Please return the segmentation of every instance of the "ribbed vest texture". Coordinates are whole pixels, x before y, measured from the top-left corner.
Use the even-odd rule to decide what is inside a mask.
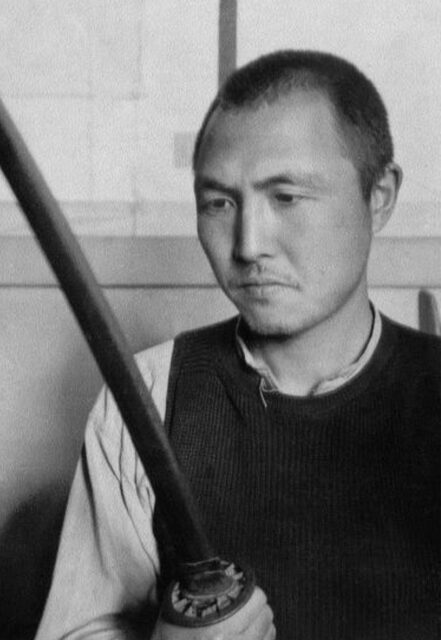
[[[185,474],[190,480],[206,524],[208,534],[221,557],[251,566],[273,609],[278,640],[434,640],[439,637],[440,567],[439,513],[440,461],[440,342],[383,318],[383,336],[371,361],[359,376],[333,393],[303,399],[269,391],[262,398],[258,375],[244,364],[236,351],[234,337],[235,319],[181,336],[175,341],[167,403],[166,428]]]

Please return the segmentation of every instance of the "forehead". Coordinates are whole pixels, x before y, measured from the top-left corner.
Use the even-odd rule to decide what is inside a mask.
[[[310,168],[316,170],[321,166],[324,171],[331,163],[349,162],[337,125],[333,107],[328,98],[319,92],[305,91],[297,91],[270,104],[264,103],[259,106],[215,111],[208,122],[200,148],[195,168],[196,177],[202,173],[237,171],[250,170],[258,173],[270,170],[285,170],[296,165],[303,170]]]

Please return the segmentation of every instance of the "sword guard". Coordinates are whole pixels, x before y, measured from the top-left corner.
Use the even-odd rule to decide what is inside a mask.
[[[254,573],[249,569],[241,568],[233,563],[214,558],[206,561],[182,565],[181,578],[173,582],[166,590],[161,612],[164,620],[172,624],[183,627],[199,627],[214,624],[231,616],[248,601],[255,587],[255,580]]]

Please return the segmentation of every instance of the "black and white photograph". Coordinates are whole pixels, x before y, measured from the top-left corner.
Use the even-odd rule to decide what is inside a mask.
[[[441,630],[441,2],[433,0],[0,0],[0,640],[440,640]]]

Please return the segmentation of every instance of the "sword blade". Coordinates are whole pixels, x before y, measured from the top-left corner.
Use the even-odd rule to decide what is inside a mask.
[[[189,486],[181,471],[168,441],[160,418],[116,319],[96,280],[90,267],[58,204],[8,112],[0,100],[0,166],[12,189],[30,225],[66,296],[108,386],[114,397],[157,498],[163,520],[180,562],[198,562],[211,559],[215,554],[205,534],[197,507]]]

